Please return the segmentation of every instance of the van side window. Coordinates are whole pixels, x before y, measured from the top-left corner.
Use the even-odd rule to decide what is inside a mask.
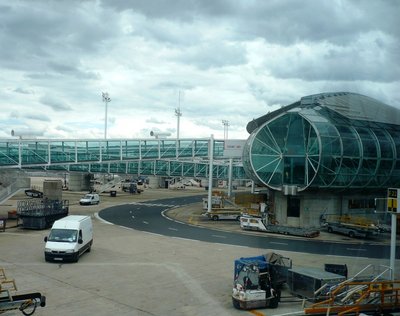
[[[82,230],[79,230],[79,239],[82,239]]]

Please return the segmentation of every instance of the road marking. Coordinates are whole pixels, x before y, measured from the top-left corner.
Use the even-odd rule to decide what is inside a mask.
[[[133,216],[132,216],[131,215],[132,219],[136,218]]]
[[[178,229],[169,227],[168,229],[170,230],[177,231],[178,231]]]
[[[149,223],[147,221],[143,221],[143,223],[148,225]]]
[[[228,238],[226,236],[220,235],[211,235],[212,237],[223,238]]]
[[[268,242],[271,244],[285,245],[288,245],[288,243],[278,242]]]
[[[346,250],[355,251],[368,251],[366,249],[360,248],[346,248]]]
[[[152,207],[150,206],[165,207],[173,207],[177,205],[163,204],[156,204],[148,203],[136,202],[132,202],[128,204],[135,205],[149,206]]]
[[[249,310],[248,312],[254,315],[259,316],[264,316],[266,315],[258,311],[254,310]]]

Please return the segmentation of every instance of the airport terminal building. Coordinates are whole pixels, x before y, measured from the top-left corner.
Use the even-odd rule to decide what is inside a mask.
[[[274,211],[279,222],[295,226],[314,226],[319,224],[319,218],[322,213],[339,214],[370,212],[374,210],[377,200],[377,210],[385,210],[387,189],[400,187],[400,110],[364,95],[346,92],[324,93],[304,97],[294,103],[260,117],[248,123],[247,130],[250,134],[244,148],[243,157],[243,165],[247,176],[260,185],[269,188],[271,205],[270,209]]]

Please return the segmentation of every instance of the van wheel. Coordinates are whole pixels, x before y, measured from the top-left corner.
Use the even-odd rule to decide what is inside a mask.
[[[212,220],[217,221],[218,221],[219,217],[217,215],[213,215],[215,216],[212,216]]]
[[[334,230],[330,227],[327,228],[329,229],[327,229],[329,233],[332,233],[333,231]]]
[[[349,235],[350,238],[354,238],[355,236],[355,235],[354,231],[349,231],[348,235]]]

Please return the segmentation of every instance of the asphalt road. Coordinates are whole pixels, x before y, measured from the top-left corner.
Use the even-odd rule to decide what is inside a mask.
[[[268,235],[264,236],[254,236],[247,234],[234,233],[189,225],[166,218],[162,213],[171,208],[194,203],[201,202],[203,196],[192,196],[188,197],[180,197],[133,203],[115,206],[105,209],[99,212],[99,217],[116,225],[157,234],[169,236],[215,243],[227,244],[245,246],[255,248],[272,249],[314,254],[356,257],[379,258],[390,258],[390,245],[375,244],[369,241],[361,240],[356,243],[334,242],[309,239],[302,239]],[[400,260],[400,246],[396,246],[396,258]]]

